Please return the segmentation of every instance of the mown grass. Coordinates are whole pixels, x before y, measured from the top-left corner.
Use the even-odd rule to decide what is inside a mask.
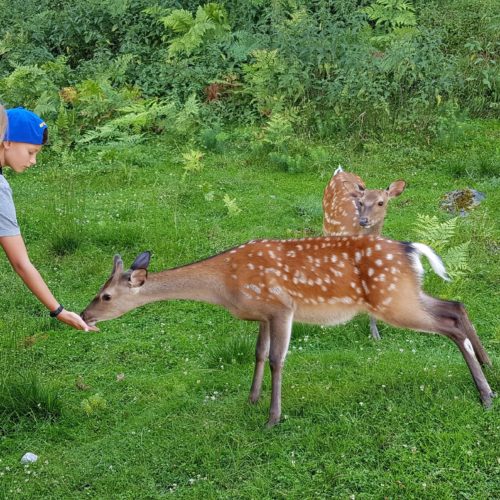
[[[266,371],[262,402],[252,407],[246,401],[253,370],[253,347],[258,325],[239,321],[213,306],[191,302],[155,303],[101,326],[101,333],[81,333],[52,322],[3,259],[0,263],[1,288],[0,334],[0,496],[8,498],[156,498],[171,495],[181,498],[497,498],[500,494],[500,423],[498,405],[484,412],[465,364],[455,346],[447,340],[381,325],[382,342],[370,340],[367,317],[333,329],[295,324],[283,384],[283,422],[270,431],[263,430],[269,406],[270,382]],[[470,240],[470,273],[451,285],[428,276],[425,289],[441,296],[464,301],[495,366],[486,372],[493,389],[500,389],[499,256],[498,123],[471,122],[429,147],[391,138],[379,143],[311,144],[304,140],[304,149],[327,151],[336,162],[311,162],[299,173],[285,172],[234,132],[219,150],[205,153],[202,172],[184,176],[179,154],[187,147],[159,140],[132,148],[111,147],[74,154],[69,163],[45,152],[38,168],[22,176],[9,176],[18,207],[18,215],[31,256],[58,298],[68,307],[78,311],[84,307],[111,271],[113,253],[121,253],[127,266],[140,251],[153,250],[151,271],[194,261],[255,237],[293,237],[321,232],[321,193],[338,161],[363,176],[369,187],[381,187],[400,177],[409,181],[407,191],[391,205],[384,233],[392,237],[411,241],[416,214],[437,215],[443,220],[450,216],[438,210],[442,194],[468,185],[485,193],[487,199],[468,217],[461,220],[456,243]],[[242,213],[230,216],[222,198],[226,195],[235,200]],[[22,467],[20,457],[28,450],[39,455],[38,463]]]

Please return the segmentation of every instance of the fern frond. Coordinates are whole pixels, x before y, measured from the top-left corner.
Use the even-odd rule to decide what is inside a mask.
[[[165,17],[161,19],[165,26],[169,28],[173,31],[177,33],[187,33],[195,23],[192,13],[186,10],[182,9],[175,9],[170,15]]]
[[[470,243],[468,240],[467,242],[457,245],[451,248],[444,254],[443,259],[447,269],[448,273],[452,278],[456,278],[465,274],[471,270],[469,266],[468,259],[468,254]]]
[[[228,194],[225,194],[223,200],[227,210],[228,210],[228,214],[229,216],[233,216],[238,215],[241,211],[236,202],[236,199],[231,199]]]
[[[447,245],[454,235],[458,219],[456,217],[440,223],[436,216],[419,215],[419,213],[415,226],[416,239],[429,245],[438,251],[442,249]]]

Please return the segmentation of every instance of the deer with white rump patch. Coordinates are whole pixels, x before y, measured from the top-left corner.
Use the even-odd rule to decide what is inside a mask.
[[[366,189],[365,184],[360,177],[352,173],[345,172],[340,165],[325,188],[323,198],[323,234],[327,236],[341,236],[363,234],[380,235],[384,222],[389,201],[393,198],[398,197],[404,190],[407,184],[402,180],[394,181],[386,190],[376,189]],[[372,336],[375,340],[381,340],[374,316],[370,316],[370,329]]]
[[[491,363],[461,303],[438,300],[427,295],[421,289],[422,266],[418,256],[425,255],[436,273],[446,280],[446,272],[438,256],[426,245],[415,243],[404,243],[369,235],[370,236],[323,237],[288,240],[255,240],[201,261],[180,267],[148,274],[149,252],[141,253],[126,272],[120,257],[115,255],[112,274],[81,316],[90,325],[121,316],[128,311],[154,301],[188,299],[220,305],[238,318],[260,322],[256,351],[256,363],[249,399],[254,404],[260,397],[265,361],[269,359],[272,383],[270,412],[267,426],[272,426],[280,421],[282,371],[290,340],[293,322],[333,325],[345,322],[360,312],[366,312],[395,326],[427,332],[439,333],[451,339],[459,348],[470,370],[484,406],[491,406],[493,394],[480,366]]]

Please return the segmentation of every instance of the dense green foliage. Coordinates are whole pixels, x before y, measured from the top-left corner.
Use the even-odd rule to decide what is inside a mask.
[[[408,1],[404,0],[277,0],[272,2],[235,0],[215,3],[161,0],[154,4],[145,0],[100,2],[96,0],[7,0],[0,1],[0,95],[7,106],[24,105],[37,111],[52,123],[53,143],[87,142],[102,139],[140,140],[143,132],[166,130],[177,134],[177,127],[165,127],[176,114],[196,105],[197,124],[264,123],[276,117],[293,130],[328,136],[335,134],[373,135],[388,128],[430,136],[460,112],[482,117],[498,113],[499,99],[498,53],[499,8],[489,0]],[[98,127],[97,134],[86,134]]]
[[[5,259],[0,259],[0,498],[80,498],[112,499],[161,498],[173,493],[177,498],[429,498],[498,498],[500,479],[500,404],[484,412],[461,354],[450,340],[380,325],[382,340],[376,344],[370,337],[366,316],[334,328],[295,324],[283,379],[283,422],[269,432],[265,430],[271,390],[267,367],[261,403],[252,407],[246,401],[252,374],[257,324],[235,319],[218,307],[187,301],[151,304],[101,326],[100,334],[76,332],[50,319],[44,309],[27,290]],[[321,233],[321,193],[338,162],[360,174],[371,188],[384,187],[397,178],[407,179],[409,188],[390,205],[384,232],[395,239],[432,241],[449,262],[461,263],[447,251],[471,242],[466,251],[467,264],[450,284],[427,272],[424,288],[429,293],[464,302],[494,365],[485,372],[494,391],[500,389],[500,335],[498,283],[500,279],[498,170],[500,129],[495,121],[461,123],[430,146],[393,138],[383,141],[303,141],[294,145],[302,150],[301,172],[290,173],[287,165],[271,165],[252,128],[207,134],[194,150],[174,136],[133,146],[105,145],[60,154],[44,149],[37,167],[19,176],[7,174],[16,198],[19,217],[31,257],[60,301],[74,310],[82,310],[111,271],[113,253],[120,253],[128,266],[140,251],[153,250],[150,272],[198,260],[256,237],[293,237]],[[455,218],[438,207],[445,192],[473,185],[487,197],[468,217]],[[18,462],[28,450],[39,455],[38,463],[25,467]]]

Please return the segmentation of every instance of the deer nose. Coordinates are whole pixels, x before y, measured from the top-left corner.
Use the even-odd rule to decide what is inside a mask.
[[[366,217],[361,217],[359,220],[359,224],[363,227],[364,227],[368,225],[368,218]]]

